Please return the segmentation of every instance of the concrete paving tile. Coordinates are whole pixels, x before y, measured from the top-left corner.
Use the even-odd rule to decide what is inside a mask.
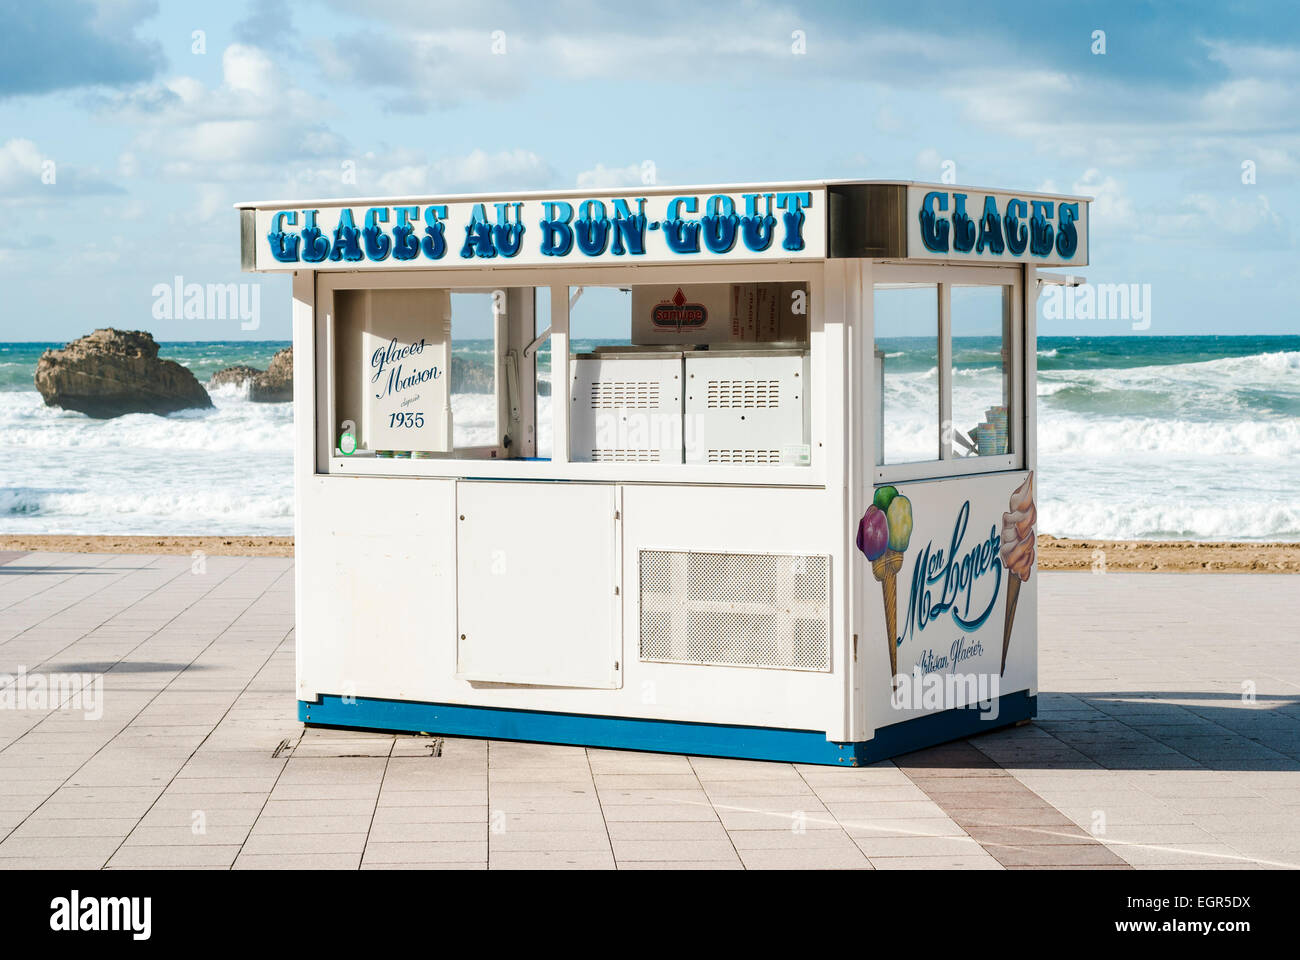
[[[739,860],[731,843],[727,840],[689,839],[650,839],[646,840],[616,840],[612,842],[614,857],[618,863],[653,860],[686,862],[694,860],[715,861]]]
[[[690,762],[693,773],[702,782],[708,783],[719,782],[737,782],[747,780],[761,783],[802,781],[803,777],[793,765],[789,764],[721,758],[690,757]]]
[[[599,791],[600,804],[605,807],[630,804],[636,805],[677,803],[700,804],[709,805],[710,796],[702,788],[690,789],[635,789],[619,788]]]
[[[1010,826],[991,826],[969,825],[964,828],[969,836],[983,844],[1003,844],[1017,846],[1023,845],[1046,844],[1054,845],[1065,843],[1088,842],[1100,839],[1078,825],[1070,825]]]
[[[0,871],[63,870],[77,871],[98,870],[104,866],[105,858],[90,856],[36,856],[23,858],[0,858]]]
[[[967,869],[990,870],[1000,870],[1005,868],[990,855],[980,856],[932,856],[910,857],[878,857],[869,861],[876,870],[963,870]]]
[[[437,789],[415,791],[384,791],[379,794],[378,803],[379,808],[392,807],[457,806],[469,806],[488,803],[488,791],[484,788],[467,789],[463,788]]]
[[[825,803],[838,803],[888,801],[915,801],[924,802],[928,800],[927,794],[916,785],[902,785],[829,786],[818,786],[814,788],[817,797]]]
[[[138,826],[125,837],[123,844],[127,846],[149,845],[158,846],[183,846],[189,844],[212,844],[223,845],[242,844],[249,835],[250,826],[211,826],[205,825],[203,831],[196,833],[191,826]]]
[[[374,824],[432,823],[486,823],[490,815],[489,808],[484,804],[467,806],[433,805],[409,806],[378,806],[373,813]]]
[[[266,796],[270,794],[276,782],[274,775],[250,778],[175,778],[167,787],[168,794],[181,794],[204,795],[211,793],[230,793],[235,792],[254,793]]]
[[[1049,844],[1022,844],[1018,845],[987,842],[982,844],[987,852],[1004,865],[1020,864],[1051,865],[1085,865],[1114,863],[1121,859],[1103,844],[1092,842]]]
[[[12,836],[17,838],[28,837],[112,837],[125,838],[137,824],[136,819],[126,818],[117,819],[29,819],[14,827]]]
[[[324,800],[318,801],[296,800],[281,800],[271,799],[266,802],[262,810],[262,815],[273,817],[288,817],[345,816],[372,813],[375,809],[374,802],[367,800]]]
[[[267,796],[263,794],[242,792],[232,793],[205,793],[201,794],[183,793],[174,793],[168,790],[154,802],[153,809],[184,809],[193,810],[197,809],[210,810],[232,808],[257,809],[267,802]]]
[[[620,773],[637,774],[694,774],[689,757],[670,754],[658,754],[627,752],[612,753],[605,751],[589,750],[587,756],[588,765],[593,774],[616,774]]]
[[[181,846],[156,846],[150,845],[122,846],[112,857],[108,865],[120,867],[148,868],[170,866],[231,866],[240,850],[239,845],[209,845],[192,844]]]
[[[1067,811],[1057,811],[1045,805],[1039,808],[963,808],[954,812],[953,819],[963,827],[982,826],[1072,826],[1077,825]],[[1091,818],[1093,810],[1080,812],[1080,818],[1086,821]]]
[[[1011,864],[1002,868],[1011,871],[1027,870],[1032,871],[1053,871],[1068,870],[1072,871],[1085,870],[1091,871],[1096,870],[1132,870],[1136,868],[1126,863],[1110,864],[1065,865],[1021,864]]]
[[[488,824],[484,822],[452,823],[427,823],[375,824],[369,830],[369,842],[394,842],[453,841],[485,841],[488,836]]]
[[[713,820],[709,821],[680,820],[676,821],[610,821],[605,825],[611,841],[630,840],[709,840],[722,841],[728,839],[728,833],[719,821]]]
[[[414,871],[445,870],[487,870],[487,865],[486,861],[473,862],[446,861],[442,862],[414,862],[388,863],[362,862],[360,870],[410,870]]]
[[[243,808],[224,808],[198,811],[184,808],[165,808],[153,807],[139,822],[141,826],[160,827],[184,827],[188,829],[198,822],[202,822],[209,828],[220,826],[239,826],[250,827],[258,817],[260,809],[251,807]],[[201,813],[201,818],[195,815]]]
[[[1095,831],[1089,830],[1085,831],[1099,841],[1142,842],[1167,844],[1215,842],[1216,836],[1191,823],[1132,825],[1107,821],[1104,830]]]
[[[838,824],[848,836],[855,838],[888,837],[958,837],[967,835],[962,827],[946,817],[916,819],[896,818],[877,820],[867,820],[852,818],[838,820]]]
[[[783,869],[787,870],[826,869],[872,869],[870,861],[856,848],[837,847],[833,848],[777,849],[749,849],[738,852],[746,869]]]
[[[1127,843],[1113,842],[1107,845],[1112,852],[1127,863],[1156,865],[1193,864],[1230,860],[1253,860],[1254,858],[1243,855],[1230,845],[1223,843]]]
[[[270,833],[253,831],[243,843],[243,852],[248,854],[359,853],[366,846],[367,836],[365,832],[351,833]]]
[[[1184,870],[1193,871],[1226,870],[1248,870],[1269,869],[1256,863],[1233,861],[1200,861],[1193,863],[1159,863],[1133,864],[1130,869],[1139,870]]]
[[[110,836],[59,836],[53,837],[43,836],[11,836],[0,843],[0,859],[9,858],[65,857],[98,856],[108,857],[121,843],[121,838]]]
[[[618,869],[625,870],[743,870],[744,866],[738,858],[730,860],[716,861],[619,861]]]
[[[363,863],[379,863],[422,862],[427,863],[450,862],[488,862],[488,844],[484,841],[373,842],[366,844]]]
[[[259,816],[251,826],[253,835],[306,834],[327,834],[331,833],[348,834],[364,834],[371,829],[372,817],[365,815],[345,816],[293,817]]]
[[[987,853],[980,843],[970,837],[927,837],[881,838],[857,837],[854,841],[862,852],[874,862],[876,858],[895,857],[932,857],[936,856],[951,857],[978,856]]]
[[[296,801],[346,800],[353,799],[373,801],[379,797],[380,782],[376,780],[370,783],[298,784],[288,784],[282,781],[278,783],[270,794],[271,799],[279,801]]]
[[[877,820],[900,819],[924,819],[947,818],[943,807],[932,801],[855,801],[851,802],[831,802],[826,804],[827,809],[836,819],[843,820],[847,819],[870,822]]]
[[[772,796],[811,796],[815,795],[812,787],[801,778],[781,778],[771,781],[761,781],[756,779],[740,780],[723,780],[701,781],[703,788],[712,799],[741,798]]]
[[[484,819],[490,822],[492,829],[498,832],[504,831],[535,832],[539,831],[560,832],[575,830],[600,831],[606,829],[606,823],[599,811],[572,813],[508,813],[503,810],[491,810]]]
[[[602,869],[611,870],[616,868],[612,853],[593,850],[548,850],[546,851],[508,851],[494,852],[489,861],[489,869]]]
[[[610,840],[606,832],[602,829],[597,831],[541,831],[529,832],[507,831],[500,833],[489,833],[488,842],[491,853],[525,851],[540,851],[552,849],[578,850],[610,850]]]
[[[236,870],[356,870],[360,865],[360,855],[353,853],[316,853],[312,854],[241,854],[232,867]]]
[[[766,830],[789,831],[797,825],[807,830],[840,830],[839,825],[831,815],[824,811],[809,811],[801,816],[799,811],[784,810],[738,809],[727,807],[721,807],[716,809],[716,816],[728,831],[743,830]]]
[[[696,790],[700,788],[700,782],[692,771],[685,773],[661,773],[649,774],[627,773],[616,773],[594,774],[595,785],[601,792],[625,790],[664,790],[668,791],[687,790]]]
[[[704,805],[665,804],[626,804],[605,808],[605,819],[610,823],[621,822],[718,821],[718,815],[711,807]]]
[[[837,849],[848,850],[854,846],[853,840],[844,832],[837,830],[752,830],[734,829],[728,831],[728,838],[737,851],[753,850],[816,849]]]

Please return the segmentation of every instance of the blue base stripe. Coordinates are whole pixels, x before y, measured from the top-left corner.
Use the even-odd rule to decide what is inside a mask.
[[[696,755],[848,766],[868,764],[939,743],[995,729],[1036,716],[1036,698],[1022,691],[1000,697],[996,719],[985,719],[978,710],[958,709],[935,713],[878,729],[874,740],[851,743],[828,742],[823,732],[759,727],[555,713],[498,708],[362,698],[345,699],[326,694],[317,702],[298,701],[299,719],[308,725],[418,732],[449,736],[538,742]]]

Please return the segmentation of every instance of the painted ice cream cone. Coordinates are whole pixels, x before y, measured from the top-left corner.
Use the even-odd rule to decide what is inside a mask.
[[[897,675],[897,574],[901,569],[904,552],[907,548],[912,530],[911,502],[890,485],[876,490],[873,504],[860,521],[857,537],[857,546],[872,564],[873,575],[881,583],[886,625],[886,637],[891,679]]]
[[[1022,582],[1018,576],[1010,575],[1009,578],[1004,620],[1004,632],[1001,658],[1000,675],[1005,675],[1006,662],[1010,638],[1013,627],[1018,599]]]
[[[1000,673],[1004,673],[1021,585],[1030,578],[1034,561],[1036,510],[1033,498],[1034,474],[1032,470],[1021,485],[1012,494],[1009,501],[1009,512],[1003,514],[1000,554],[1001,559],[1008,572],[1008,583]]]
[[[897,675],[897,575],[901,568],[903,557],[901,552],[887,550],[884,554],[872,561],[872,569],[874,577],[881,582],[886,623],[886,636],[890,665],[890,677]]]

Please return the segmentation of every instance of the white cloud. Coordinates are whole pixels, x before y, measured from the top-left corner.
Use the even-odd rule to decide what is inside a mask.
[[[922,179],[928,179],[937,180],[942,173],[942,167],[943,159],[938,150],[933,147],[925,147],[916,155],[915,162]]]
[[[211,88],[195,78],[180,75],[100,104],[117,121],[134,125],[137,131],[128,153],[143,168],[140,172],[200,184],[264,180],[274,176],[286,156],[307,160],[344,153],[346,144],[320,119],[332,113],[329,106],[282,77],[264,50],[234,43],[222,52],[222,82]]]
[[[1132,223],[1135,215],[1133,206],[1120,183],[1112,176],[1104,176],[1097,168],[1090,168],[1073,185],[1071,193],[1094,197],[1090,212],[1093,221],[1100,221],[1104,224],[1124,226]]]
[[[598,162],[594,168],[580,172],[576,179],[576,186],[581,189],[612,188],[641,185],[643,181],[642,164],[633,163],[623,167],[609,168]]]
[[[43,152],[34,141],[24,138],[13,138],[0,145],[0,202],[21,203],[59,202],[70,197],[91,194],[121,193],[120,188],[100,178],[95,170],[64,162]]]

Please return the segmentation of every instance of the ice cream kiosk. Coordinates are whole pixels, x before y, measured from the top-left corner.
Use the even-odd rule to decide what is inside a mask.
[[[1087,198],[897,181],[813,182],[239,204],[243,268],[293,275],[297,697],[305,724],[841,765],[866,763],[1033,717],[1037,691],[1037,579],[1035,575],[1035,306],[1041,267],[1087,264]]]

